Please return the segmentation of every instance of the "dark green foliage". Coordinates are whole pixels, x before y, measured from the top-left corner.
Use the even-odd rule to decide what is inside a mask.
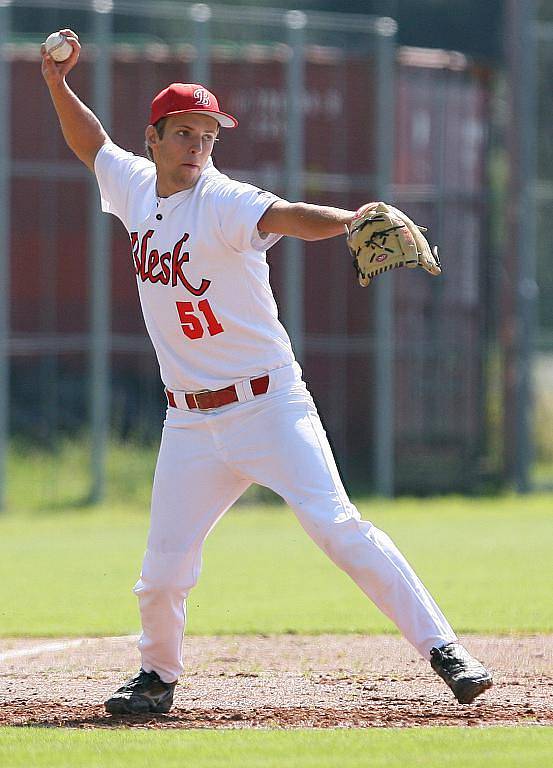
[[[339,3],[334,0],[238,0],[222,0],[228,5],[249,5],[287,8],[308,11],[325,11],[392,16],[399,24],[399,43],[405,45],[453,49],[488,60],[498,60],[502,54],[501,42],[504,0],[418,0],[343,0]],[[546,0],[542,0],[543,6],[547,5]]]

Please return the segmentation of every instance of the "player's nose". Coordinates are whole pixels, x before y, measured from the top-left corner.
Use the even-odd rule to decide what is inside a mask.
[[[193,153],[193,154],[197,154],[201,153],[203,148],[203,144],[202,137],[193,138],[189,146],[189,151]]]

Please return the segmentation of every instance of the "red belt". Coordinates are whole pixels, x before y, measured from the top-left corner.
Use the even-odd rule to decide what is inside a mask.
[[[218,408],[239,401],[239,397],[236,389],[236,385],[231,385],[227,387],[219,390],[213,391],[206,390],[193,393],[185,393],[185,399],[189,409],[199,409],[204,410]],[[249,381],[254,396],[258,396],[267,392],[269,384],[269,375],[266,374],[260,377],[254,378]],[[166,394],[169,405],[174,408],[178,407],[176,403],[174,393],[166,389]]]

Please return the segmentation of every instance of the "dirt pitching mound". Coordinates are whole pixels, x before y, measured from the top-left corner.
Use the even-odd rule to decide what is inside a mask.
[[[139,667],[134,637],[114,638],[0,640],[0,725],[31,725],[88,728],[202,728],[395,727],[442,725],[471,726],[512,725],[553,725],[553,636],[464,638],[465,646],[494,671],[495,686],[470,706],[459,705],[443,682],[405,641],[395,636],[364,637],[356,635],[308,637],[288,635],[263,637],[186,637],[184,650],[187,670],[177,687],[174,707],[169,715],[112,717],[106,714],[101,703]]]

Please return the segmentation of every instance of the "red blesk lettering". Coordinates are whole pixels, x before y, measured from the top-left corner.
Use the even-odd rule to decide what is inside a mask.
[[[138,236],[138,232],[133,231],[130,236],[131,242],[131,248],[133,261],[136,275],[138,275],[140,271],[140,242]]]
[[[132,253],[135,271],[142,282],[162,283],[167,286],[170,281],[173,288],[180,282],[193,296],[202,296],[209,287],[212,281],[202,277],[199,287],[193,286],[188,280],[184,272],[183,266],[189,262],[190,254],[186,251],[181,254],[183,246],[189,238],[189,233],[185,233],[181,239],[174,246],[172,252],[165,252],[160,255],[157,249],[149,249],[149,243],[156,230],[150,229],[143,236],[139,243],[139,232],[130,233]],[[159,265],[160,269],[156,273],[155,270]]]

